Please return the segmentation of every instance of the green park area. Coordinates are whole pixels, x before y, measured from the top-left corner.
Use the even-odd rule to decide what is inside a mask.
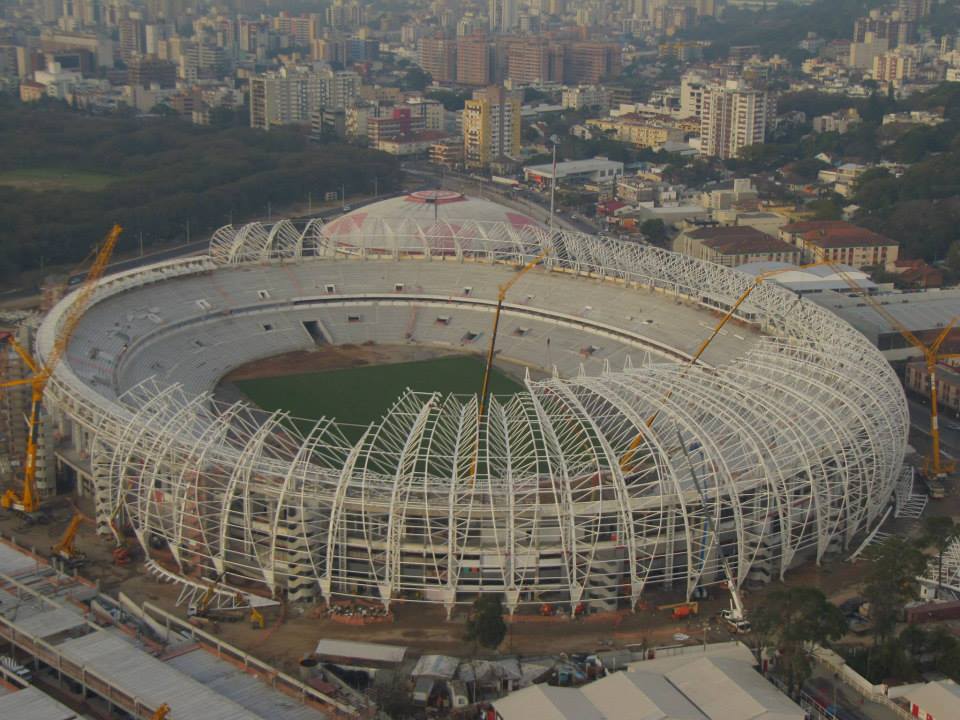
[[[96,192],[102,190],[111,184],[119,180],[117,176],[94,172],[71,170],[63,168],[26,168],[0,171],[0,185],[19,189],[39,192],[53,190],[66,190],[84,192]]]
[[[236,381],[237,387],[253,402],[263,409],[271,411],[281,409],[298,418],[317,419],[324,416],[337,418],[342,423],[365,425],[382,417],[406,388],[421,392],[470,395],[478,393],[482,382],[483,362],[479,356],[468,355],[436,358],[424,361],[362,366],[329,371]],[[521,384],[494,368],[491,377],[491,392],[496,395],[511,395],[523,389]]]

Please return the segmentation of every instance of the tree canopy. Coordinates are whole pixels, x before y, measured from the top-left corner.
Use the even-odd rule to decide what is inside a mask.
[[[874,625],[874,635],[876,640],[884,640],[893,633],[900,611],[906,603],[919,597],[919,584],[917,577],[923,573],[926,567],[926,558],[916,545],[901,537],[892,536],[882,543],[868,548],[864,555],[870,562],[863,590],[864,597],[870,604],[870,617]]]
[[[847,632],[847,624],[843,612],[829,601],[819,589],[811,587],[792,587],[773,591],[769,594],[762,605],[755,609],[751,617],[753,629],[761,645],[776,648],[779,652],[774,670],[783,678],[791,692],[800,687],[810,675],[812,670],[805,646],[810,643],[820,644],[841,638]]]
[[[505,637],[507,629],[503,617],[503,605],[498,595],[481,595],[474,603],[473,612],[467,623],[467,630],[466,639],[477,643],[487,648],[497,648]]]
[[[92,117],[57,106],[40,108],[0,103],[0,214],[5,232],[0,235],[0,274],[38,267],[43,257],[47,264],[67,264],[81,260],[115,221],[127,229],[122,242],[132,249],[142,231],[145,245],[174,240],[183,235],[188,221],[193,234],[265,214],[268,201],[276,209],[293,202],[305,202],[309,192],[315,199],[344,185],[348,194],[367,191],[376,175],[381,189],[390,190],[399,183],[399,164],[389,155],[336,143],[313,145],[301,129],[279,128],[266,132],[240,127],[199,127],[171,118]],[[24,172],[47,173],[52,182],[31,185],[15,179]],[[72,176],[79,179],[59,187],[55,181]],[[100,184],[84,184],[84,175],[101,179]]]

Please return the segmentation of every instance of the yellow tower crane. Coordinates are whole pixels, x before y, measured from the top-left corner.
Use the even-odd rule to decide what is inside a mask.
[[[931,450],[924,463],[923,474],[926,479],[939,483],[955,470],[955,464],[951,461],[942,458],[938,413],[938,395],[936,371],[940,360],[952,358],[960,358],[960,353],[940,353],[941,346],[960,319],[960,315],[954,316],[930,344],[923,342],[880,303],[868,293],[847,273],[835,265],[827,263],[848,285],[855,292],[895,330],[922,353],[925,363],[929,385]]]
[[[31,516],[38,512],[40,504],[35,482],[40,411],[46,386],[63,354],[80,319],[91,299],[97,282],[104,274],[122,229],[118,224],[114,226],[97,252],[92,265],[83,283],[77,291],[76,298],[67,311],[49,356],[42,365],[35,361],[28,351],[16,342],[12,334],[7,336],[6,340],[20,357],[31,372],[31,377],[0,383],[0,390],[29,385],[31,389],[31,406],[27,427],[27,445],[23,476],[20,493],[9,487],[0,499],[0,506]]]

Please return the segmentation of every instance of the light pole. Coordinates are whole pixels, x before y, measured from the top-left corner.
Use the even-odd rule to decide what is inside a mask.
[[[556,160],[557,147],[559,140],[558,136],[554,134],[550,138],[552,145],[552,169],[551,182],[550,205],[549,228],[552,236],[554,226],[555,200],[557,158]]]

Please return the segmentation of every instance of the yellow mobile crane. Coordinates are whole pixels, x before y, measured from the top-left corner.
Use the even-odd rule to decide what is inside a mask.
[[[82,512],[76,511],[60,539],[57,543],[52,546],[52,552],[72,567],[84,562],[86,558],[85,554],[77,550],[75,544],[76,536],[81,524],[88,519]]]
[[[97,283],[104,273],[122,230],[119,225],[115,224],[96,254],[92,265],[74,301],[67,311],[49,356],[43,366],[34,360],[28,351],[16,342],[11,333],[6,339],[31,372],[31,377],[0,383],[0,390],[29,385],[31,389],[31,407],[28,419],[27,448],[22,483],[20,493],[9,487],[0,499],[0,505],[5,509],[17,511],[32,518],[38,511],[40,505],[35,483],[40,410],[46,386],[56,367],[65,352],[71,337],[82,315],[90,301]]]
[[[843,270],[833,264],[827,263],[847,284],[856,293],[892,327],[912,345],[921,351],[925,362],[929,385],[931,451],[925,459],[922,473],[931,489],[931,497],[943,497],[942,481],[955,470],[955,464],[941,456],[938,408],[938,395],[936,371],[940,360],[951,358],[960,358],[960,353],[940,353],[940,348],[960,319],[960,315],[954,316],[930,344],[925,343],[921,340]]]

